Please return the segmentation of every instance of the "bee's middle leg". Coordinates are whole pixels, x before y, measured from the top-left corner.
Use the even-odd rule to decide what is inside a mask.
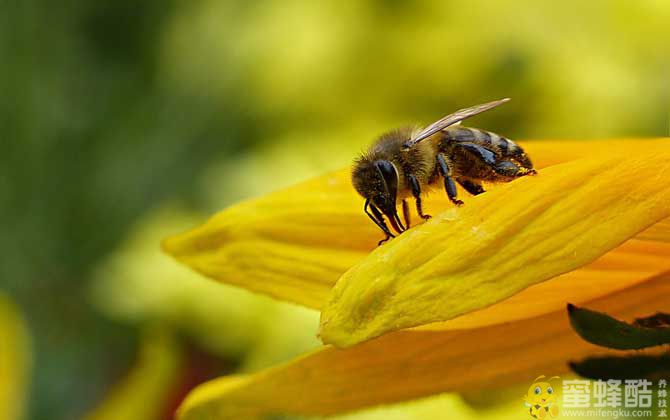
[[[432,217],[432,216],[423,213],[421,197],[420,196],[421,192],[420,185],[417,179],[414,175],[409,175],[408,178],[413,195],[415,199],[417,212],[422,219],[428,219]]]
[[[449,198],[452,202],[458,206],[462,205],[463,203],[461,200],[457,199],[457,190],[456,185],[452,177],[451,163],[447,157],[444,154],[440,153],[437,156],[438,169],[440,173],[443,177],[444,181],[445,190]]]
[[[402,201],[403,216],[406,226],[407,230],[410,226],[410,216],[409,207],[407,202],[404,198]]]

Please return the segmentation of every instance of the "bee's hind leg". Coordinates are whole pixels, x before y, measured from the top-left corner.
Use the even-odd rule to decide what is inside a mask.
[[[534,169],[518,165],[516,163],[509,161],[501,161],[492,166],[493,170],[498,174],[506,177],[515,178],[521,177],[527,175],[532,175],[537,173]]]
[[[502,155],[510,159],[521,168],[522,175],[533,175],[537,174],[530,159],[525,152],[521,147],[515,144],[513,148],[508,146],[507,152]]]
[[[414,175],[409,175],[408,178],[413,195],[415,199],[417,212],[421,218],[425,220],[431,218],[432,216],[423,213],[421,197],[420,196],[421,192],[420,185],[417,179]]]
[[[516,178],[527,175],[535,174],[537,172],[532,168],[532,164],[522,151],[514,155],[507,157],[521,162],[518,164],[509,160],[500,160],[491,150],[471,142],[455,143],[455,145],[478,157],[480,161],[492,169],[497,174],[507,178]]]
[[[455,205],[459,206],[463,204],[462,200],[457,199],[457,190],[456,185],[452,177],[451,163],[447,157],[444,154],[440,153],[437,156],[438,169],[440,173],[444,178],[444,182],[445,190],[449,198]]]
[[[391,238],[395,238],[395,235],[392,234],[388,228],[381,212],[372,204],[367,200],[366,200],[364,208],[366,215],[385,233],[386,237],[378,242],[378,246],[386,242]],[[371,209],[368,212],[368,206]]]
[[[466,179],[457,179],[458,184],[460,184],[466,191],[472,195],[478,195],[485,192],[485,191],[482,185],[476,182]]]

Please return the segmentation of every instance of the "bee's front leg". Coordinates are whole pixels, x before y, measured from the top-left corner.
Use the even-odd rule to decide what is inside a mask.
[[[456,185],[452,177],[451,163],[445,155],[440,152],[437,156],[438,169],[440,173],[443,177],[444,181],[445,190],[449,198],[455,205],[459,206],[463,204],[462,200],[457,199],[457,190]]]
[[[394,237],[393,235],[387,232],[386,233],[387,236],[383,239],[378,241],[378,246],[380,246],[385,243],[391,238]]]
[[[368,216],[386,235],[386,237],[378,242],[378,246],[386,242],[391,238],[395,238],[395,235],[392,234],[387,226],[382,214],[377,208],[377,207],[370,203],[369,200],[366,200],[364,208],[365,212]],[[371,209],[368,212],[368,206]]]

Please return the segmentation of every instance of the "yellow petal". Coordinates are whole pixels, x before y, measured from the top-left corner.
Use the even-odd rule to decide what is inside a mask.
[[[23,418],[27,394],[27,388],[31,364],[31,352],[27,328],[16,307],[4,295],[0,293],[0,420],[14,420]]]
[[[165,411],[169,406],[169,398],[173,396],[178,377],[180,366],[180,352],[177,344],[168,332],[164,330],[158,329],[148,331],[143,337],[139,359],[136,366],[131,370],[130,374],[115,386],[110,393],[94,410],[85,417],[88,420],[123,420],[130,419],[157,420],[163,418]]]
[[[374,248],[378,235],[377,228],[365,216],[345,171],[321,177],[269,195],[235,205],[217,214],[203,225],[185,233],[166,239],[163,243],[164,250],[183,263],[211,278],[314,308],[319,308],[326,300],[332,286],[340,275]]]
[[[582,340],[571,330],[565,308],[548,314],[503,324],[463,330],[431,331],[409,330],[394,332],[350,348],[341,350],[328,346],[285,364],[248,376],[224,377],[201,385],[186,398],[179,411],[180,420],[244,418],[248,416],[281,413],[304,415],[330,415],[369,406],[407,400],[443,392],[473,391],[530,382],[539,375],[553,376],[567,371],[567,362],[592,355],[609,354],[609,350],[592,345]],[[670,308],[670,274],[666,273],[610,295],[582,303],[592,309],[605,311],[618,318],[627,320]]]
[[[552,166],[540,171],[538,176],[522,178],[474,198],[465,206],[448,210],[376,250],[342,276],[334,288],[329,303],[322,311],[321,336],[324,342],[343,347],[352,345],[390,331],[445,320],[495,303],[531,285],[571,271],[592,261],[658,221],[670,216],[670,147],[665,146],[612,153]]]
[[[163,243],[164,250],[183,263],[211,278],[313,308],[321,309],[327,300],[332,287],[340,276],[374,249],[382,235],[362,212],[363,200],[356,194],[351,185],[347,168],[256,199],[237,204],[217,214],[203,225],[192,230],[166,239]],[[667,140],[612,141],[543,141],[523,143],[539,168],[580,157],[634,147],[639,150],[670,144]],[[433,193],[425,201],[425,206],[431,214],[453,208],[443,193]],[[647,234],[650,240],[670,240],[669,222],[659,233],[653,226]],[[464,200],[468,206],[472,198],[465,196]]]
[[[553,141],[535,141],[521,142],[525,151],[533,160],[536,167],[542,168],[586,157],[593,156],[604,155],[621,150],[627,150],[631,153],[643,152],[648,147],[662,146],[662,144],[668,145],[668,138],[650,138],[648,139],[616,139],[581,141],[575,140]]]
[[[417,328],[424,329],[457,329],[479,327],[526,319],[564,309],[567,300],[573,303],[586,302],[626,288],[652,277],[670,270],[670,244],[635,240],[630,240],[582,268],[531,286],[494,305],[462,315],[448,321],[425,325]]]

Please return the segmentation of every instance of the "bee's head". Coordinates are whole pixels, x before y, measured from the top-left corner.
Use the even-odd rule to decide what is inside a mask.
[[[388,217],[389,221],[396,231],[402,232],[402,224],[399,219],[396,208],[396,200],[398,189],[398,183],[399,177],[397,169],[390,161],[381,159],[372,159],[364,156],[355,162],[352,174],[352,182],[355,188],[361,196],[369,200],[371,204],[378,208],[382,213]]]

